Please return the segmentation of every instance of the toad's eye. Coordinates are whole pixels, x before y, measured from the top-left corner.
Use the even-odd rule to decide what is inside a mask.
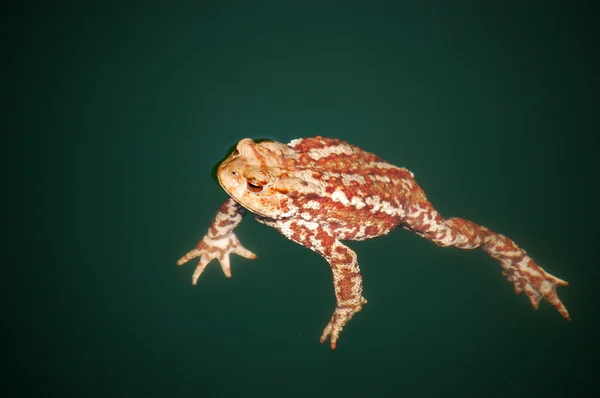
[[[263,185],[262,185],[257,181],[253,179],[248,179],[247,182],[247,187],[251,192],[255,192],[255,193],[259,192],[263,189]]]

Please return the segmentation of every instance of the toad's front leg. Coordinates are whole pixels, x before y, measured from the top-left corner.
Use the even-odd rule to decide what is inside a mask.
[[[329,322],[323,332],[320,340],[322,344],[330,337],[330,349],[336,349],[339,335],[345,325],[355,313],[359,312],[367,302],[362,296],[362,277],[358,266],[356,253],[336,239],[328,229],[321,225],[300,219],[296,220],[275,220],[263,218],[258,215],[257,220],[276,229],[289,239],[311,249],[324,257],[330,265],[332,272],[337,305],[335,310]]]
[[[191,282],[195,285],[198,279],[208,264],[212,259],[217,259],[220,263],[224,273],[227,277],[231,277],[229,254],[234,253],[246,258],[252,259],[256,258],[256,255],[242,246],[233,231],[243,219],[246,209],[229,197],[220,208],[211,224],[207,233],[194,249],[189,252],[178,260],[177,265],[181,265],[194,258],[200,257],[200,260],[194,272]]]
[[[335,239],[325,256],[331,267],[337,304],[336,308],[328,324],[323,331],[320,341],[324,343],[329,336],[331,349],[335,350],[340,333],[345,325],[352,317],[356,313],[362,309],[362,305],[367,303],[366,299],[362,296],[362,277],[359,269],[355,252]]]

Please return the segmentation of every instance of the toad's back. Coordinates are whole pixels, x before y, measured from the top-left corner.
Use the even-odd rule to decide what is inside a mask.
[[[424,195],[422,190],[415,182],[412,173],[405,168],[395,166],[384,161],[380,157],[338,139],[314,137],[294,140],[289,145],[299,153],[297,160],[296,169],[310,171],[310,177],[324,186],[324,193],[340,205],[351,206],[356,210],[366,211],[371,215],[381,213],[378,218],[383,219],[387,215],[396,218],[393,222],[397,225],[404,213],[403,208],[406,203]]]

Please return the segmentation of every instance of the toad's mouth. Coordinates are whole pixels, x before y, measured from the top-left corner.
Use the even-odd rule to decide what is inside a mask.
[[[254,214],[261,216],[265,218],[269,218],[265,212],[260,210],[256,204],[249,203],[246,185],[247,185],[246,179],[241,177],[238,172],[233,171],[219,170],[217,177],[219,183],[223,190],[234,200],[243,207]]]

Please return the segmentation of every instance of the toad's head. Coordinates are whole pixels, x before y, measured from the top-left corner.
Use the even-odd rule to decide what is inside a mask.
[[[235,200],[249,210],[264,217],[275,219],[293,217],[298,212],[298,205],[297,200],[304,197],[320,197],[323,188],[304,178],[305,172],[296,168],[297,152],[287,145],[271,141],[255,142],[247,137],[240,141],[230,156],[219,165],[217,174],[220,185]]]

